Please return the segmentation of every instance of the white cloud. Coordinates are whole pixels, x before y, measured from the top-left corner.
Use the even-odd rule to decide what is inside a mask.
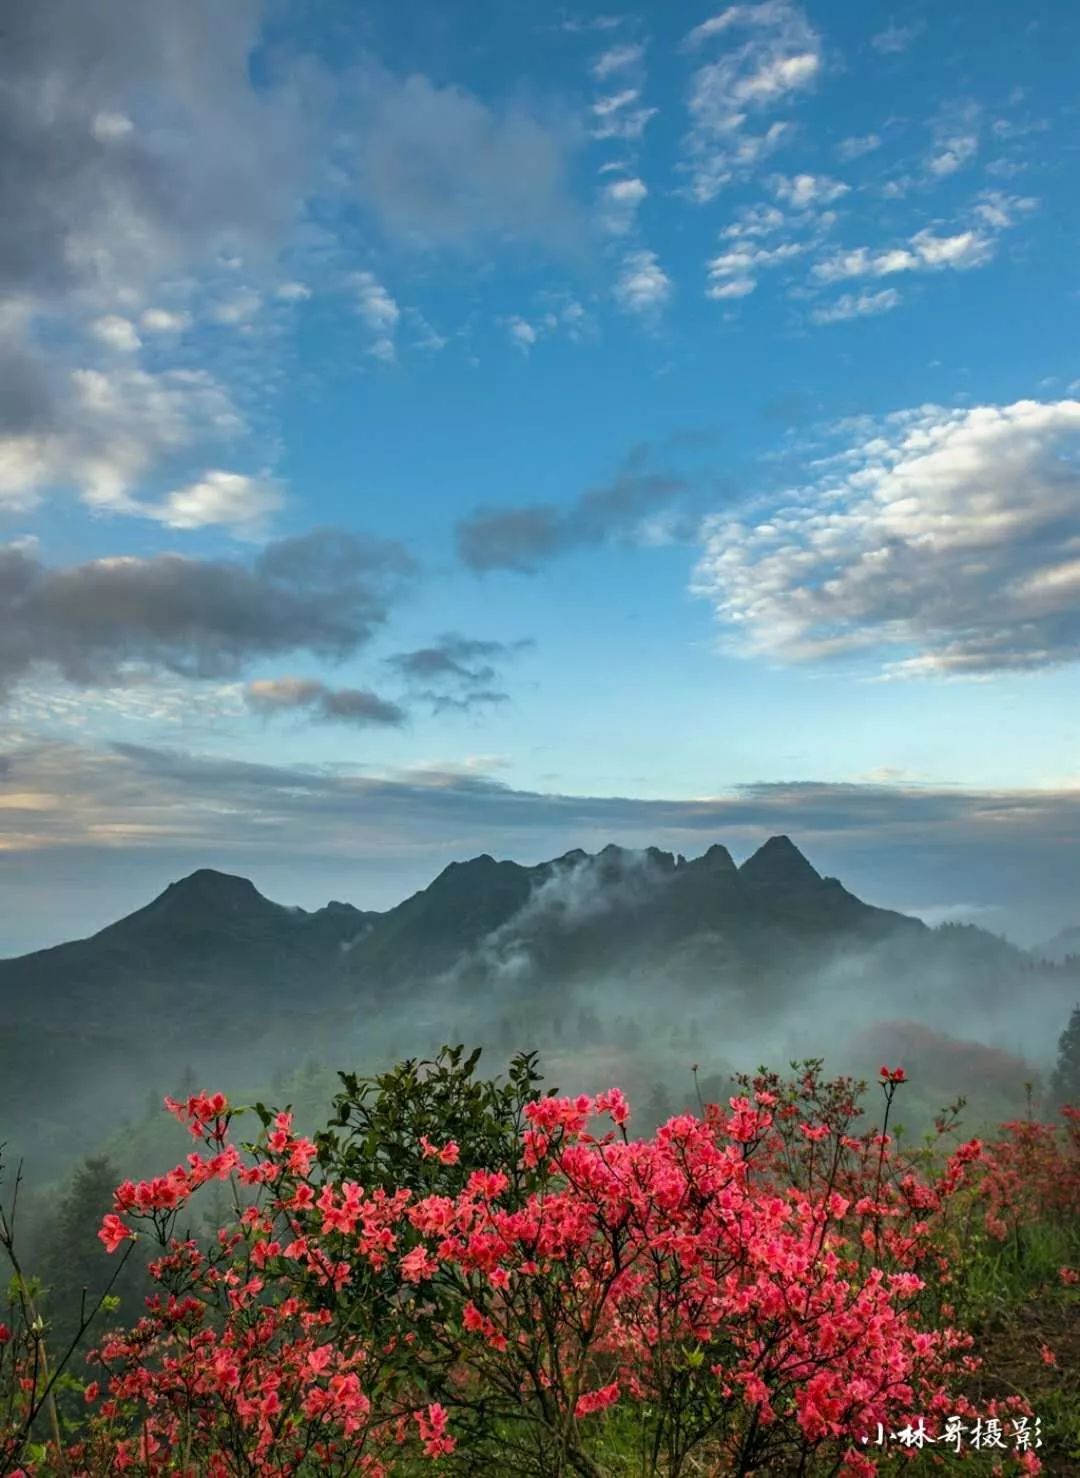
[[[89,326],[94,337],[108,348],[125,353],[133,353],[141,348],[141,340],[133,324],[128,319],[118,315],[104,315],[92,321]]]
[[[896,289],[884,289],[876,292],[865,290],[857,294],[845,294],[830,305],[814,310],[811,315],[814,322],[821,324],[843,321],[861,317],[878,315],[896,308],[902,300]]]
[[[1015,225],[1019,217],[1036,209],[1039,202],[1036,198],[1010,196],[1001,191],[989,190],[983,192],[973,208],[973,213],[983,225],[996,230],[1007,229]]]
[[[592,135],[597,140],[613,139],[633,143],[641,139],[648,124],[659,110],[642,102],[645,84],[644,44],[629,44],[615,45],[602,54],[592,68],[592,75],[605,89],[591,105]]]
[[[939,236],[928,228],[913,235],[906,246],[889,248],[878,251],[863,247],[840,251],[814,265],[814,275],[821,281],[832,282],[861,277],[881,277],[909,271],[950,269],[967,270],[984,265],[992,258],[995,245],[994,239],[974,228],[947,236]]]
[[[857,444],[819,463],[820,480],[788,492],[754,521],[718,515],[706,521],[694,589],[712,600],[736,650],[800,662],[874,650],[893,655],[884,672],[894,676],[943,675],[974,676],[1039,669],[1080,659],[1080,401],[1065,400],[952,410],[931,406],[893,415]]]
[[[911,243],[921,263],[930,268],[946,268],[965,270],[985,264],[993,254],[993,242],[975,230],[968,230],[946,237],[937,236],[930,229],[924,229],[911,238]]]
[[[932,140],[930,152],[925,162],[925,177],[929,183],[951,176],[972,162],[978,153],[983,122],[983,110],[980,104],[970,99],[953,99],[940,109],[930,122]]]
[[[747,130],[749,117],[768,111],[815,84],[822,67],[821,42],[800,8],[787,0],[764,0],[759,5],[736,4],[696,28],[686,37],[685,47],[694,51],[721,35],[727,44],[718,59],[699,68],[692,77],[688,104],[693,126],[688,141],[692,196],[702,202],[712,199],[729,180],[748,171],[777,147],[788,128],[784,122],[773,122],[764,133],[755,135]],[[729,33],[746,38],[729,44]]]
[[[795,210],[804,210],[833,203],[851,190],[849,185],[825,176],[804,173],[793,176],[775,175],[770,182],[776,197]]]
[[[756,239],[769,235],[787,225],[787,217],[775,206],[760,205],[755,207],[744,207],[740,209],[737,220],[725,228],[721,233],[723,237],[736,240]]]
[[[649,121],[658,112],[656,108],[643,105],[641,101],[642,94],[639,87],[627,87],[616,93],[601,97],[590,107],[594,120],[592,131],[593,137],[598,140],[613,139],[633,141],[641,138]]]
[[[875,253],[865,246],[838,252],[814,266],[814,275],[824,282],[833,282],[863,276],[883,276],[898,272],[913,270],[918,266],[918,259],[912,252],[904,248],[895,248]]]
[[[715,278],[710,267],[710,280],[706,289],[706,296],[715,300],[728,300],[741,298],[749,295],[756,289],[757,281],[752,277],[723,277]]]
[[[130,117],[122,113],[102,111],[95,114],[91,124],[91,133],[99,142],[108,143],[123,139],[134,132],[134,124]]]
[[[928,160],[927,168],[932,175],[942,177],[953,174],[974,158],[978,150],[978,137],[972,134],[954,136],[944,141]]]
[[[210,311],[210,316],[213,321],[226,326],[236,326],[249,323],[258,313],[262,305],[261,297],[256,291],[244,290],[230,298],[215,305]]]
[[[770,249],[758,246],[744,244],[720,254],[709,261],[707,267],[709,281],[706,290],[707,297],[720,300],[744,297],[756,288],[756,272],[781,264],[803,253],[807,248],[802,243],[787,242]]]
[[[519,316],[514,315],[504,320],[507,331],[512,342],[526,354],[536,342],[538,337],[536,328],[526,320]]]
[[[620,274],[613,291],[616,302],[623,311],[644,317],[654,316],[669,303],[673,290],[671,281],[661,266],[655,253],[647,249],[628,253],[623,259]]]
[[[499,320],[513,344],[526,354],[539,341],[561,332],[573,342],[580,342],[594,327],[587,312],[577,300],[565,292],[547,291],[537,295],[538,314],[530,320],[521,315],[510,315]]]
[[[304,283],[297,281],[287,281],[279,284],[275,290],[275,296],[280,300],[290,302],[296,302],[308,300],[312,295],[312,289]]]
[[[850,162],[876,151],[882,146],[883,140],[879,134],[872,132],[865,135],[848,137],[841,141],[837,148],[837,156],[844,162]]]
[[[611,235],[626,235],[633,228],[639,207],[649,193],[642,179],[634,177],[616,180],[603,186],[600,192],[600,219],[604,230]]]
[[[175,311],[151,306],[141,313],[139,323],[143,331],[152,334],[168,334],[182,332],[191,325],[191,315],[185,311]]]
[[[610,48],[601,55],[592,68],[592,75],[599,80],[603,80],[616,72],[639,66],[643,60],[645,47],[638,43],[628,43]]]
[[[223,526],[250,536],[258,536],[265,528],[268,519],[281,508],[283,501],[280,491],[268,481],[237,473],[215,469],[206,471],[197,481],[171,492],[158,504],[145,507],[147,514],[171,528],[187,530],[211,526]]]
[[[395,337],[401,313],[397,302],[372,272],[365,270],[353,274],[350,280],[355,296],[357,312],[372,336],[368,348],[369,354],[385,363],[393,363],[396,358]]]
[[[396,328],[400,314],[398,305],[387,290],[369,270],[355,273],[352,281],[356,296],[358,312],[369,328],[376,332],[393,332]]]
[[[205,440],[230,440],[245,429],[224,388],[202,371],[176,370],[155,374],[129,369],[77,369],[68,375],[51,422],[29,433],[0,436],[0,507],[32,508],[46,491],[74,489],[86,505],[104,511],[154,517],[132,494],[137,485],[167,460]]]

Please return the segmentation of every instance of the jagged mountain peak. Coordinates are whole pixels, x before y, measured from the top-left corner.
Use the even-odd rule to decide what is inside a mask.
[[[710,846],[705,853],[691,861],[687,866],[700,872],[719,873],[735,873],[737,869],[733,859],[727,847],[718,843]]]
[[[738,868],[740,880],[748,883],[787,888],[809,884],[821,884],[822,878],[787,835],[772,836]]]

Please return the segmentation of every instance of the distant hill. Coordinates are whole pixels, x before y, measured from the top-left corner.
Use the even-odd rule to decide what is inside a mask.
[[[147,1091],[176,1092],[184,1063],[197,1062],[200,1080],[267,1082],[268,1065],[312,1056],[348,1067],[352,1052],[412,1055],[430,1049],[423,1033],[472,1032],[499,1018],[513,1047],[528,1045],[571,1011],[675,1014],[677,1001],[715,1013],[719,1004],[742,1025],[826,999],[840,1022],[847,1001],[863,1014],[896,1015],[896,1003],[941,1029],[1029,999],[1023,1012],[1056,1040],[1078,979],[970,925],[930,929],[919,920],[871,906],[816,870],[787,836],[778,836],[737,867],[726,847],[715,845],[693,861],[653,848],[635,852],[612,845],[593,855],[577,850],[533,867],[483,856],[448,866],[429,886],[383,914],[336,902],[312,913],[270,902],[246,879],[204,868],[173,884],[145,907],[87,938],[0,963],[0,1142],[31,1140],[78,1154],[144,1101]]]
[[[1047,942],[1033,948],[1031,953],[1049,962],[1060,964],[1070,957],[1080,958],[1080,925],[1063,928]]]
[[[32,1127],[37,1137],[71,1136],[78,1142],[80,1126],[96,1125],[128,1110],[151,1083],[173,1084],[184,1062],[241,1053],[271,1034],[310,1037],[342,949],[357,939],[377,916],[338,902],[312,913],[270,902],[247,880],[204,868],[170,886],[150,904],[88,938],[0,962],[0,1142],[19,1139],[16,1129]],[[90,1100],[93,1112],[73,1113],[73,1106]]]

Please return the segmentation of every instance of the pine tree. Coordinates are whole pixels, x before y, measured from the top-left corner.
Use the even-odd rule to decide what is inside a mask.
[[[1056,1106],[1072,1105],[1080,1107],[1080,1003],[1073,1010],[1069,1021],[1059,1040],[1057,1063],[1050,1084],[1051,1101]]]
[[[44,1310],[49,1329],[48,1343],[55,1356],[62,1356],[78,1331],[83,1305],[88,1315],[108,1286],[115,1270],[115,1261],[106,1254],[96,1234],[103,1215],[113,1207],[113,1191],[122,1178],[106,1156],[89,1158],[77,1169],[51,1217],[49,1233],[43,1238],[39,1265],[31,1271],[39,1272],[45,1289]],[[132,1255],[111,1291],[119,1300],[118,1309],[100,1313],[85,1337],[81,1349],[85,1350],[105,1328],[133,1325],[144,1311],[143,1300],[150,1287],[144,1260]],[[72,1368],[77,1372],[82,1368],[77,1357]]]

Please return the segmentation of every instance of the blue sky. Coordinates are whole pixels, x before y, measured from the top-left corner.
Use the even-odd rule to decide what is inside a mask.
[[[633,10],[502,5],[83,4],[70,0],[14,18],[0,128],[10,143],[0,264],[0,882],[0,953],[102,924],[181,872],[206,863],[244,871],[288,901],[389,905],[455,857],[485,850],[530,860],[613,839],[693,851],[722,839],[739,855],[778,830],[874,900],[1033,935],[1074,918],[1080,622],[1080,397],[1075,66],[1080,20],[1059,4],[883,8],[842,3],[650,6]]]

